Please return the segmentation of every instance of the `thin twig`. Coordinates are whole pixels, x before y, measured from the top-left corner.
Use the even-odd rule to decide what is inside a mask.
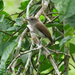
[[[44,75],[47,75],[53,72],[55,70],[53,69],[48,73]],[[59,64],[58,63],[58,67],[64,60],[65,59],[61,60]]]
[[[7,17],[13,16],[21,13],[16,13],[18,12],[15,13],[10,15]]]
[[[43,52],[50,61],[54,68],[57,74],[60,75],[60,73],[56,64],[54,58],[53,58],[51,53],[46,49],[48,48],[42,47],[44,48]]]
[[[54,40],[56,41],[61,39],[65,36],[63,35],[62,35],[58,37]]]
[[[11,35],[17,34],[16,33],[23,27],[21,27],[16,31]]]
[[[35,54],[32,55],[31,59],[32,65],[36,72],[37,72],[37,70],[35,66],[35,63],[33,63],[33,60],[36,55],[36,53],[37,55],[39,51],[36,51]],[[37,60],[36,61],[37,63]]]
[[[20,50],[22,41],[25,35],[28,31],[28,28],[26,28],[22,33],[19,40],[17,47],[18,52]]]
[[[42,14],[46,17],[44,18],[47,18],[48,21],[51,22],[50,18],[43,12]]]
[[[71,55],[72,59],[75,64],[75,60],[72,54]]]
[[[22,62],[22,61],[18,63],[15,67],[16,68],[23,63]]]
[[[47,6],[48,8],[49,0],[46,1],[46,0],[43,1],[43,0],[42,1],[42,7],[39,11],[35,16],[36,18],[40,18],[39,17],[42,13],[45,9],[46,11]]]
[[[15,34],[23,27],[20,27],[19,29],[12,34],[11,33],[11,37],[8,39],[9,42],[10,40],[13,36]]]
[[[0,31],[0,32],[4,32],[3,33],[8,35],[11,36],[13,35],[11,34],[10,34],[1,30]]]
[[[16,75],[20,75],[21,71],[23,70],[23,66],[21,64],[19,67]]]
[[[57,52],[54,50],[49,49],[50,51],[55,53],[58,54],[62,54],[66,55],[70,57],[71,56],[67,54],[62,52]]]
[[[60,16],[59,15],[55,17],[51,20],[51,22],[48,21],[47,23],[51,23],[56,19]]]
[[[61,14],[57,12],[51,12],[49,13],[48,14],[48,15],[53,14]]]
[[[38,66],[37,75],[41,72],[39,71],[40,69],[40,64],[41,66],[40,60],[41,52],[41,48],[39,51],[38,58],[38,62],[39,62]]]
[[[75,69],[75,66],[73,64],[69,63],[74,69]]]
[[[54,28],[55,30],[62,35],[63,35],[63,33],[59,31],[55,26]]]
[[[63,35],[62,35],[58,37],[54,40],[54,42],[58,41],[58,40],[63,38],[65,36]],[[45,46],[48,47],[52,45],[54,44],[50,42]]]
[[[9,70],[13,63],[22,55],[26,54],[30,52],[35,51],[41,48],[40,46],[39,48],[35,48],[24,52],[19,52],[21,53],[17,55],[10,64],[7,69]]]
[[[14,22],[12,23],[14,23],[16,22],[9,17],[5,17],[11,21],[13,22],[11,22],[10,23]]]
[[[25,34],[27,33],[28,29],[27,27],[22,33],[17,47],[15,55],[15,59],[11,62],[7,69],[8,70],[10,70],[11,67],[12,71],[14,71],[14,68],[18,59],[16,59],[20,57],[19,51],[21,47],[22,40]]]

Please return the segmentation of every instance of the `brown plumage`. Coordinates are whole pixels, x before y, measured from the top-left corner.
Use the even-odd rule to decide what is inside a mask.
[[[34,17],[29,17],[31,18],[25,20],[28,20],[32,27],[35,33],[36,33],[42,37],[47,37],[52,43],[53,41],[51,35],[49,31],[45,25],[36,18]]]
[[[36,26],[37,29],[45,35],[45,37],[50,38],[48,39],[52,42],[53,41],[51,37],[51,35],[49,31],[46,26],[42,23],[41,22],[37,22],[35,26]]]

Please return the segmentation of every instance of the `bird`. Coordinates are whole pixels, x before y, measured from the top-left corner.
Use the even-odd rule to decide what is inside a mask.
[[[34,17],[28,17],[30,18],[25,18],[25,20],[29,21],[29,25],[30,24],[32,28],[34,33],[38,34],[39,36],[43,38],[48,38],[53,44],[53,40],[49,31],[45,25],[40,21],[36,18]]]

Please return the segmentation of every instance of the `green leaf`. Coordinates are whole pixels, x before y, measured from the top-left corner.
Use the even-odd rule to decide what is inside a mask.
[[[53,23],[49,23],[45,25],[48,27],[58,26],[63,25],[57,22],[55,22]]]
[[[24,64],[27,60],[29,54],[23,54],[25,55],[21,55],[18,59],[22,59],[22,60]]]
[[[5,68],[5,64],[9,56],[14,48],[17,44],[17,43],[13,41],[14,42],[12,42],[6,47],[4,51],[1,59],[0,70],[0,74],[4,72],[3,71]]]
[[[47,43],[48,41],[49,43],[49,40],[45,38],[45,39],[42,40],[42,45],[46,45]]]
[[[1,60],[1,64],[4,65],[10,54],[14,48],[17,44],[17,43],[13,41],[13,42],[10,43],[5,49],[2,56]]]
[[[5,17],[8,17],[9,14],[8,13],[4,11],[0,11],[0,15],[3,15],[4,13]],[[11,18],[11,17],[10,16],[10,18]]]
[[[42,15],[39,17],[42,22],[43,22],[44,18],[45,19],[44,15]]]
[[[51,2],[55,3],[55,0],[51,0]]]
[[[0,45],[2,43],[3,39],[3,33],[0,32]]]
[[[15,20],[17,25],[18,24],[20,27],[23,23],[23,19],[21,18],[16,18]]]
[[[75,53],[75,44],[71,43],[70,44],[70,52],[71,54]],[[75,42],[75,41],[74,40],[74,42]]]
[[[24,44],[24,48],[27,49],[29,48],[30,44],[27,38],[26,39]]]
[[[25,10],[29,2],[29,0],[25,0],[25,1],[20,3],[21,7],[18,8],[21,10]]]
[[[75,0],[56,0],[55,3],[55,8],[59,11],[60,15],[59,17],[60,21],[62,21],[66,18],[70,17],[75,14],[75,9],[74,11],[75,7]]]
[[[1,15],[3,16],[0,16],[0,22],[3,22],[5,15]]]
[[[0,75],[4,75],[5,71],[4,67],[2,66],[4,65],[0,65]]]
[[[15,31],[20,27],[16,26],[14,26],[9,28],[5,31]]]
[[[68,24],[66,24],[63,28],[65,31],[70,28],[70,25]]]
[[[61,47],[63,45],[73,37],[68,36],[64,38],[63,38],[60,43],[59,46]]]
[[[10,25],[9,21],[4,18],[4,15],[2,15],[0,19],[1,23],[0,21],[0,30],[4,30],[4,31],[8,29],[10,26]]]
[[[5,43],[0,44],[0,57],[2,55],[5,49],[10,43],[11,42],[3,42]]]
[[[71,27],[69,28],[65,31],[65,36],[73,36],[75,31],[75,29]]]
[[[60,68],[59,70],[62,71],[64,70],[64,63],[61,63]]]
[[[70,42],[71,43],[75,45],[75,37],[73,37]]]
[[[2,0],[0,0],[0,9],[1,11],[4,7],[4,4]]]
[[[75,13],[74,15],[68,18],[67,17],[67,21],[71,27],[75,27]]]
[[[41,5],[35,5],[31,8],[30,13],[30,15],[34,14],[34,12],[36,12],[38,7]]]
[[[45,57],[44,55],[41,55],[40,60],[41,60],[41,63],[43,61],[43,63],[40,65],[40,70],[41,72],[47,70],[48,68],[49,70],[52,69],[52,66],[51,63],[46,59],[44,60]],[[44,60],[44,61],[43,60]],[[46,65],[45,65],[46,64]]]
[[[56,0],[55,3],[55,8],[60,12],[58,13],[65,14],[68,7],[68,4],[70,0],[65,0],[67,1],[63,0]]]
[[[61,32],[63,32],[63,30],[62,25],[57,25],[56,28]],[[60,36],[60,33],[59,34],[56,30],[55,32],[55,36],[58,37]]]

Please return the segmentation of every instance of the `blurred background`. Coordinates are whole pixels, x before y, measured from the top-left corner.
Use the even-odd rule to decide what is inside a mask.
[[[20,7],[20,3],[26,0],[3,0],[4,4],[4,11],[5,11],[10,14],[14,14],[14,13],[18,12],[18,13],[22,11],[23,10],[17,9]],[[70,65],[70,69],[72,70],[69,71],[69,75],[74,75],[74,73],[75,69]],[[69,60],[71,64],[73,64],[75,67],[75,64],[71,58],[69,59],[71,60]],[[75,54],[73,54],[74,55],[75,57]]]
[[[4,4],[5,8],[4,6],[4,11],[5,11],[10,14],[12,14],[16,12],[19,12],[22,11],[17,8],[20,7],[20,3],[26,0],[3,0]],[[14,8],[14,12],[13,10]]]

